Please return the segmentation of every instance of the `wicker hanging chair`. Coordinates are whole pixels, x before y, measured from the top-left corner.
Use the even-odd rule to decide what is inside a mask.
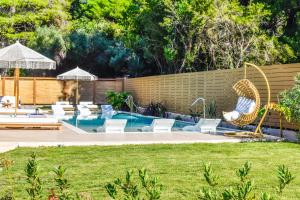
[[[227,121],[230,123],[237,126],[244,126],[253,123],[257,117],[260,109],[261,103],[260,95],[259,92],[255,86],[251,81],[246,78],[247,76],[247,66],[253,67],[254,68],[261,74],[264,79],[266,83],[267,89],[267,100],[266,105],[270,104],[270,99],[271,95],[269,83],[267,78],[265,74],[260,68],[253,64],[247,63],[245,63],[244,79],[242,79],[236,83],[234,84],[233,88],[239,97],[243,97],[250,100],[251,102],[255,102],[255,106],[251,109],[251,112],[247,113],[239,113],[238,117],[236,119]],[[262,124],[267,114],[269,108],[266,106],[265,111],[260,121],[257,126],[255,131],[254,134],[262,134],[261,127]],[[227,114],[228,112],[223,112],[223,116]]]
[[[233,86],[233,88],[239,97],[244,97],[251,100],[255,101],[255,107],[251,113],[244,113],[242,114],[236,119],[228,122],[236,126],[244,126],[254,122],[257,117],[260,107],[260,95],[257,89],[253,83],[249,80],[247,79],[243,79],[239,81]],[[223,116],[224,115],[229,112],[223,112]]]

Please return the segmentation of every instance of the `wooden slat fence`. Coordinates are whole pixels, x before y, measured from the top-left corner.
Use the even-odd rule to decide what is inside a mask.
[[[189,109],[192,102],[199,97],[204,97],[208,103],[214,99],[217,103],[217,110],[220,117],[222,111],[231,111],[235,106],[237,99],[237,97],[232,88],[233,84],[244,77],[244,69],[232,69],[230,70],[221,70],[202,72],[189,73],[170,75],[153,76],[149,77],[137,78],[128,79],[125,84],[125,90],[133,94],[138,104],[143,105],[149,104],[152,101],[156,101],[163,102],[169,111],[189,114]],[[269,80],[271,88],[271,99],[273,102],[277,102],[277,97],[280,92],[290,88],[294,85],[294,78],[296,74],[300,72],[300,63],[295,64],[278,65],[266,66],[262,66],[261,68],[266,74]],[[255,84],[259,91],[262,99],[262,104],[266,103],[266,88],[264,80],[258,72],[249,66],[247,76],[248,80],[249,79]],[[278,127],[278,116],[276,113],[272,113],[267,119],[265,124],[272,126]],[[283,125],[287,128],[295,128],[290,124],[286,123]]]
[[[63,88],[65,87],[66,81],[61,81],[54,78],[40,77],[20,77],[20,95],[22,104],[34,104],[41,105],[52,104],[59,100],[63,99]],[[123,79],[101,79],[91,82],[79,82],[80,94],[80,101],[92,101],[97,104],[105,103],[105,92],[110,90],[119,92],[123,90]],[[0,96],[8,95],[9,97],[14,95],[13,87],[14,85],[14,81],[13,77],[1,77],[0,84]]]

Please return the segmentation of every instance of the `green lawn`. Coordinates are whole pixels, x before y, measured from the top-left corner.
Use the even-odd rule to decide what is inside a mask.
[[[237,181],[234,170],[241,166],[244,162],[248,160],[252,162],[253,168],[250,175],[255,181],[256,189],[262,189],[274,194],[276,179],[276,170],[278,165],[283,164],[287,165],[296,177],[294,181],[285,191],[283,195],[280,199],[300,199],[300,176],[296,173],[300,171],[300,147],[298,144],[286,143],[241,143],[237,144],[204,144],[170,145],[136,145],[105,147],[68,147],[46,148],[20,148],[0,155],[2,157],[13,159],[15,163],[12,170],[15,178],[15,187],[17,199],[25,199],[27,194],[25,190],[26,184],[24,169],[29,156],[34,150],[37,154],[42,174],[42,179],[45,184],[44,191],[49,191],[50,185],[54,185],[53,179],[54,175],[51,171],[55,166],[62,165],[68,168],[67,175],[70,181],[73,191],[82,192],[86,191],[92,193],[94,199],[109,199],[104,189],[104,185],[118,177],[123,176],[126,170],[131,169],[136,169],[144,167],[150,170],[151,174],[159,177],[164,186],[164,190],[162,199],[196,199],[199,189],[205,184],[202,174],[203,163],[207,162],[211,162],[218,173],[222,178],[221,186],[227,186],[232,185]],[[1,190],[5,190],[6,176],[2,174],[0,182]]]

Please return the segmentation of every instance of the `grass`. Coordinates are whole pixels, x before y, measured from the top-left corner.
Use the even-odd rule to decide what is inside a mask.
[[[221,176],[221,186],[226,187],[233,185],[238,180],[235,175],[235,170],[241,166],[245,161],[251,161],[253,166],[250,176],[255,182],[255,188],[256,192],[263,190],[273,194],[277,183],[276,171],[278,165],[283,164],[289,167],[291,171],[297,177],[286,189],[283,194],[279,199],[300,199],[300,177],[297,173],[300,169],[300,149],[298,144],[286,143],[241,143],[237,144],[204,144],[170,145],[137,145],[102,147],[83,147],[29,148],[20,148],[0,155],[0,157],[12,159],[15,161],[12,171],[14,178],[14,187],[17,199],[23,199],[27,198],[26,187],[26,182],[24,170],[28,158],[33,151],[37,153],[45,194],[55,185],[53,179],[54,175],[53,168],[62,165],[67,168],[67,176],[71,184],[72,192],[90,192],[95,199],[108,199],[104,186],[107,182],[111,182],[118,177],[124,177],[126,170],[145,168],[149,169],[151,174],[159,177],[164,186],[162,199],[196,199],[200,188],[206,185],[202,175],[203,163],[211,162],[218,175]],[[8,184],[7,176],[1,172],[0,182],[1,190],[4,191]]]

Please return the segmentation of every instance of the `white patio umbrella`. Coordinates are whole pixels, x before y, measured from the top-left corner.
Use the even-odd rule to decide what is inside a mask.
[[[77,83],[76,90],[76,104],[78,104],[78,96],[79,80],[84,81],[92,81],[97,80],[97,76],[94,75],[86,71],[81,69],[78,67],[76,67],[76,68],[66,72],[57,76],[57,79],[62,80],[76,80],[76,85]]]
[[[14,74],[14,94],[16,98],[15,107],[15,114],[17,114],[17,110],[19,103],[19,81],[20,69],[55,69],[56,67],[56,62],[31,49],[25,46],[24,46],[17,41],[16,43],[6,47],[0,49],[0,68],[5,68],[9,69],[13,68],[15,69]]]

